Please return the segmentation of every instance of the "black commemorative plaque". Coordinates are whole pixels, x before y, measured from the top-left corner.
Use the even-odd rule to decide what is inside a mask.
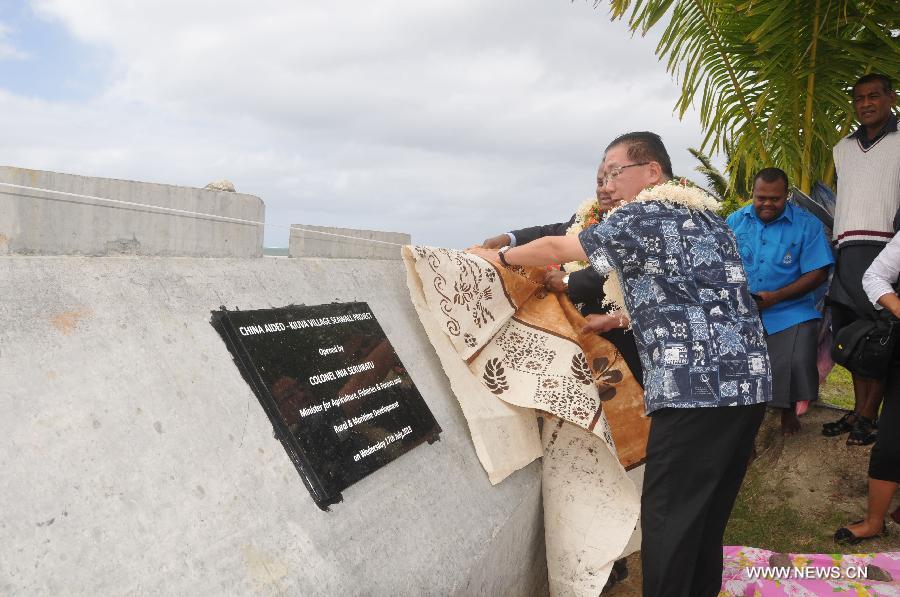
[[[438,440],[441,430],[366,302],[355,302],[246,311],[214,310],[211,322],[225,341],[244,379],[248,382],[271,421],[275,431],[317,505],[324,510],[343,499],[340,491],[420,444]]]

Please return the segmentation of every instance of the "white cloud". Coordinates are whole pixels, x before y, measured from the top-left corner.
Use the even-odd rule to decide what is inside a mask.
[[[612,23],[588,2],[557,0],[370,0],[366,2],[193,1],[35,0],[34,7],[42,17],[58,21],[79,40],[105,49],[112,57],[108,82],[90,101],[77,104],[20,98],[10,90],[0,96],[0,124],[8,134],[0,143],[0,162],[87,174],[201,186],[213,179],[230,178],[241,191],[260,195],[267,203],[267,220],[279,224],[302,223],[407,231],[420,243],[462,246],[515,226],[563,220],[592,189],[597,159],[610,138],[627,130],[652,129],[664,135],[679,173],[692,172],[693,161],[684,149],[702,140],[694,114],[680,122],[671,114],[678,89],[652,54],[655,40],[631,39],[623,22]],[[273,228],[266,237],[269,244],[284,244],[286,232]]]
[[[21,60],[27,58],[27,54],[16,47],[8,39],[9,35],[11,31],[9,27],[2,22],[0,22],[0,60]]]

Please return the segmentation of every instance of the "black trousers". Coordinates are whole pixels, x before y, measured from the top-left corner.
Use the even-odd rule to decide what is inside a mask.
[[[721,587],[723,562],[722,541],[725,529],[746,471],[756,435],[765,413],[765,403],[749,406],[694,408],[663,408],[652,413],[641,507],[643,587],[643,597],[704,597],[717,595]]]
[[[871,451],[868,475],[871,479],[900,483],[900,344],[897,344],[894,355],[895,359],[891,364],[891,370],[888,376],[882,410],[878,418],[878,433],[876,442]]]
[[[615,328],[601,335],[615,346],[624,361],[631,371],[637,382],[643,387],[643,369],[637,349],[632,331],[619,328]]]

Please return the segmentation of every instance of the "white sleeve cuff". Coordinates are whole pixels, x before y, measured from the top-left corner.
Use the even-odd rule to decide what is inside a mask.
[[[900,234],[897,234],[879,254],[864,274],[862,278],[862,286],[868,298],[877,309],[883,308],[877,302],[879,298],[887,294],[894,294],[893,284],[897,281],[900,270]]]

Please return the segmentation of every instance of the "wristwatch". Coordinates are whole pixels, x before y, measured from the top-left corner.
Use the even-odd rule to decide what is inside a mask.
[[[562,282],[566,288],[567,288],[569,284],[570,275],[571,274],[567,273],[562,277]]]
[[[513,247],[507,245],[503,247],[498,250],[498,257],[502,265],[508,267],[511,265],[507,261],[505,257],[505,253]]]

